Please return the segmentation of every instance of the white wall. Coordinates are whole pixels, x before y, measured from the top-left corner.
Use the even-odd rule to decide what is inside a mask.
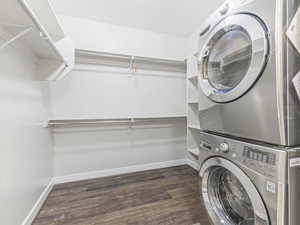
[[[183,74],[161,75],[144,75],[138,74],[132,77],[125,73],[100,73],[101,67],[87,65],[88,69],[78,69],[73,72],[70,77],[51,86],[52,118],[64,119],[81,118],[107,118],[183,116],[185,112],[186,93],[185,88],[185,78]],[[178,122],[151,124],[146,124],[140,127],[131,128],[127,125],[121,126],[80,126],[55,128],[53,132],[55,157],[54,163],[55,176],[65,176],[74,174],[154,163],[180,159],[185,158],[186,140],[186,121]],[[186,56],[186,38],[169,35],[97,22],[90,20],[61,16],[60,20],[65,30],[75,41],[76,48],[88,50],[169,59],[183,60]]]
[[[68,175],[93,172],[140,165],[176,160],[185,158],[186,132],[186,124],[184,120],[180,122],[138,124],[130,129],[128,125],[84,126],[56,127],[53,132],[54,136],[55,150],[55,176],[59,177]]]
[[[95,51],[142,56],[160,58],[183,60],[186,56],[186,45],[187,41],[185,37],[180,37],[143,30],[125,27],[104,23],[97,22],[92,20],[77,18],[73,17],[61,16],[60,20],[63,27],[66,32],[75,42],[76,48]]]
[[[51,84],[50,90],[51,94],[52,118],[57,119],[104,119],[154,117],[162,117],[185,116],[186,93],[185,84],[185,74],[181,73],[159,72],[149,71],[145,74],[137,73],[132,77],[126,68],[115,70],[123,73],[113,72],[113,68],[87,65],[77,65],[77,69],[66,79]],[[121,126],[117,125],[95,126],[91,125],[85,126],[58,127],[53,130],[55,155],[54,164],[55,176],[65,176],[80,173],[86,173],[111,169],[183,159],[185,155],[186,133],[186,120],[169,122],[163,121],[138,124],[131,128],[128,124]]]
[[[20,225],[34,205],[49,182],[52,176],[53,165],[53,155],[51,145],[51,138],[49,130],[42,127],[41,122],[46,119],[45,101],[43,92],[46,90],[42,83],[35,81],[35,69],[36,71],[35,59],[26,48],[20,45],[14,45],[0,50],[0,100],[1,104],[0,111],[0,137],[1,135],[0,147],[0,223],[4,225]]]
[[[119,69],[101,66],[81,65],[77,65],[74,71],[65,79],[51,84],[51,110],[53,119],[74,119],[78,118],[89,119],[127,118],[156,117],[180,117],[186,115],[185,107],[186,101],[186,96],[185,73],[178,73],[151,71],[141,71],[131,75],[127,69]]]

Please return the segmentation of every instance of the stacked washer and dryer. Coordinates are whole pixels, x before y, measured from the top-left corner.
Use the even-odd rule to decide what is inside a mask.
[[[300,40],[300,10],[296,11],[300,4],[300,0],[231,0],[225,2],[205,23],[200,34],[199,65],[200,70],[199,79],[200,99],[206,98],[210,100],[210,105],[203,105],[199,102],[201,132],[199,142],[200,153],[199,157],[200,167],[200,188],[209,220],[203,218],[200,225],[300,225],[300,151],[300,118],[300,102],[297,94],[298,86],[296,77],[300,70],[300,56],[295,38]]]

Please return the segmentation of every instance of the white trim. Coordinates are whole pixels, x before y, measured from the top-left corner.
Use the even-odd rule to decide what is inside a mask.
[[[41,208],[46,200],[52,189],[54,184],[54,180],[52,178],[51,180],[38,199],[31,210],[30,211],[24,220],[22,224],[23,225],[30,225],[32,224],[34,220],[37,216]]]
[[[200,170],[200,166],[197,162],[187,158],[186,160],[186,164],[193,168],[194,169],[198,171]]]
[[[126,167],[110,169],[104,170],[94,171],[82,173],[72,174],[64,176],[54,177],[54,183],[57,184],[71,182],[84,180],[98,178],[124,174],[135,172],[145,171],[149,170],[156,169],[171,167],[175,166],[186,165],[187,163],[186,159],[181,159],[177,160],[169,161],[155,163],[147,164],[137,165]]]

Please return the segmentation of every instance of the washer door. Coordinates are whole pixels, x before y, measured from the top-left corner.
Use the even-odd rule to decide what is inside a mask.
[[[211,158],[205,162],[201,169],[200,174],[202,178],[202,194],[206,208],[211,218],[215,225],[270,225],[270,223],[265,205],[257,190],[251,181],[241,169],[226,159],[220,158]]]
[[[207,96],[213,101],[220,103],[224,103],[233,101],[244,95],[260,77],[267,63],[269,52],[269,41],[267,28],[259,18],[251,14],[235,14],[225,18],[213,28],[203,49],[200,55],[201,69],[199,82],[203,92]]]

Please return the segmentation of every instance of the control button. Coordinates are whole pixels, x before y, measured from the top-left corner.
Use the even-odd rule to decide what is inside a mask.
[[[225,153],[229,152],[229,145],[228,144],[224,142],[225,143],[221,143],[219,147],[221,152]]]
[[[267,155],[263,155],[263,157],[262,162],[267,163],[268,162]]]
[[[237,156],[236,152],[235,154],[234,152],[232,155],[232,158],[236,158]]]
[[[251,151],[250,150],[249,157],[251,159],[253,159],[253,154],[255,154]]]
[[[262,161],[262,157],[263,157],[262,153],[259,153],[258,156],[258,161]]]
[[[253,154],[253,158],[254,160],[258,160],[258,153],[254,152]]]

